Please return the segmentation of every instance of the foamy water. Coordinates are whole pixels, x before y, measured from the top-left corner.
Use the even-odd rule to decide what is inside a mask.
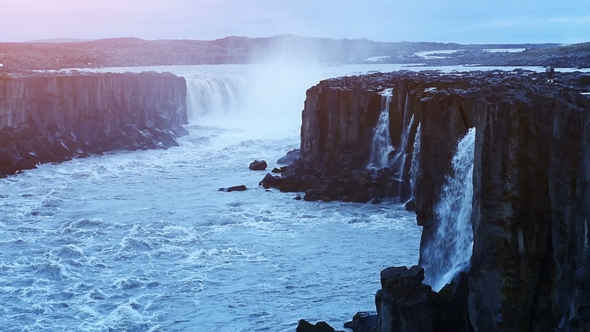
[[[417,264],[420,231],[412,214],[389,202],[379,205],[309,202],[293,200],[296,194],[265,190],[257,185],[266,172],[248,171],[248,164],[255,159],[265,158],[272,168],[278,158],[299,145],[300,116],[306,89],[341,68],[311,69],[313,75],[285,76],[285,81],[277,83],[270,74],[251,67],[227,66],[154,68],[159,71],[171,70],[192,80],[208,79],[220,72],[227,82],[238,80],[241,85],[226,104],[210,114],[193,111],[189,135],[179,139],[180,147],[164,150],[111,153],[54,165],[47,164],[0,182],[0,317],[1,331],[294,331],[298,319],[325,320],[339,328],[358,310],[374,310],[373,294],[379,287],[379,271],[389,266]],[[217,188],[245,184],[248,192],[221,193]],[[198,91],[189,91],[193,97]]]

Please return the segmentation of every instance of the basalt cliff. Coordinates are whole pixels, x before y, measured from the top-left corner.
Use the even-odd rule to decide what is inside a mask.
[[[187,123],[186,102],[186,84],[184,79],[173,75],[147,72],[138,74],[129,73],[83,74],[72,75],[56,74],[28,74],[0,76],[0,178],[25,169],[35,168],[37,164],[47,162],[59,162],[75,157],[115,150],[131,150],[153,148],[163,148],[177,145],[174,138],[186,132],[182,126]]]
[[[282,176],[267,175],[261,184],[287,191],[304,191],[306,199],[365,201],[376,198],[395,197],[401,201],[413,200],[418,224],[423,226],[420,266],[389,268],[381,273],[382,289],[377,293],[378,331],[590,331],[590,252],[589,248],[590,194],[590,76],[586,73],[557,74],[552,83],[543,74],[523,71],[506,72],[497,71],[445,74],[438,72],[401,72],[324,80],[308,90],[302,120],[300,158],[282,169]],[[447,198],[443,192],[457,170],[453,163],[460,142],[470,132],[473,136],[470,181],[466,217],[469,258],[462,262],[442,289],[433,289],[422,281],[443,278],[430,269],[433,259],[451,261],[452,250],[438,256],[426,255],[435,242],[451,247],[458,238],[441,228],[454,226],[442,223],[438,206]],[[373,151],[377,124],[383,111],[388,112],[391,149],[386,157],[388,168],[367,169]],[[460,214],[456,213],[450,223],[459,223]]]

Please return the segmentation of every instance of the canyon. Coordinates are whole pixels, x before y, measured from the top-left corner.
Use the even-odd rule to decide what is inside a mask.
[[[423,227],[419,267],[392,267],[381,272],[382,289],[377,292],[378,331],[545,331],[549,329],[583,331],[590,328],[590,280],[588,218],[590,211],[590,75],[581,73],[556,73],[553,83],[543,74],[520,70],[510,72],[496,71],[445,74],[437,71],[380,73],[324,80],[307,91],[302,115],[300,157],[281,170],[281,176],[268,175],[260,182],[264,187],[305,193],[304,200],[368,202],[387,204],[388,200],[404,202],[416,212],[417,223]],[[0,77],[0,176],[8,176],[45,162],[58,162],[95,153],[176,146],[175,137],[186,134],[186,81],[172,73],[111,74],[14,74]],[[443,225],[439,206],[451,180],[458,173],[455,161],[463,142],[471,147],[469,160],[471,200],[466,201],[465,219],[469,258],[435,272],[436,260],[446,260],[455,253],[428,254],[439,240]],[[390,145],[384,150],[374,149],[377,125],[384,114],[389,118],[383,125]],[[386,167],[369,166],[375,151],[385,151]],[[450,273],[439,287],[432,284]],[[441,239],[450,247],[455,238]]]

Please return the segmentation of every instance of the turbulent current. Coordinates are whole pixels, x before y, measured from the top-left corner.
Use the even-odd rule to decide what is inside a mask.
[[[392,265],[415,265],[418,260],[420,230],[416,225],[414,215],[389,201],[380,205],[345,203],[306,202],[294,200],[295,195],[265,190],[257,185],[265,173],[249,171],[248,164],[255,159],[266,159],[271,169],[278,158],[299,145],[299,133],[305,90],[322,78],[383,68],[324,67],[288,70],[280,67],[246,66],[194,66],[184,67],[150,68],[159,71],[170,71],[186,77],[189,90],[190,135],[180,138],[180,147],[163,150],[111,153],[54,165],[47,164],[0,182],[0,331],[294,331],[299,319],[324,320],[338,328],[358,310],[374,310],[373,294],[379,287],[379,271]],[[217,188],[242,184],[250,189],[245,192],[224,193]],[[147,68],[127,68],[118,70],[143,70]]]

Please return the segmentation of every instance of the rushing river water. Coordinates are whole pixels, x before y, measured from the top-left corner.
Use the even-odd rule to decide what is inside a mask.
[[[358,310],[374,310],[373,294],[379,287],[379,271],[391,265],[416,264],[418,257],[419,230],[412,214],[391,203],[379,205],[308,202],[294,200],[295,195],[265,190],[257,185],[266,172],[248,171],[248,163],[257,158],[265,158],[273,168],[277,159],[299,145],[300,118],[306,89],[322,78],[337,75],[350,68],[327,68],[308,76],[268,69],[257,65],[153,68],[160,71],[169,70],[188,77],[190,98],[208,93],[211,107],[192,104],[190,134],[179,139],[180,147],[163,150],[113,153],[54,165],[47,164],[0,182],[0,331],[294,331],[298,319],[325,320],[340,328]],[[219,192],[217,188],[245,184],[249,191],[231,193]]]
[[[142,70],[171,71],[188,79],[191,124],[186,127],[191,134],[179,139],[180,147],[163,150],[112,153],[53,165],[47,164],[0,182],[0,331],[294,331],[299,319],[325,320],[339,329],[357,310],[374,310],[374,292],[379,288],[379,271],[391,265],[415,265],[418,260],[420,231],[413,214],[390,202],[379,205],[329,202],[308,202],[293,200],[296,194],[265,190],[257,185],[266,172],[248,171],[248,164],[255,159],[267,159],[271,170],[278,158],[299,145],[299,133],[305,90],[323,78],[372,70],[396,70],[401,66],[376,65],[349,67],[202,66],[107,69],[102,71]],[[245,192],[221,193],[218,188],[242,184],[250,188]]]

